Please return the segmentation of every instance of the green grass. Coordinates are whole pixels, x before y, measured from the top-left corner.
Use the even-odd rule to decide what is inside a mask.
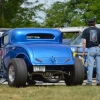
[[[0,100],[100,100],[100,87],[98,86],[69,86],[61,85],[59,86],[60,85],[54,86],[56,85],[48,86],[30,86],[23,88],[18,88],[10,87],[7,85],[0,85]]]

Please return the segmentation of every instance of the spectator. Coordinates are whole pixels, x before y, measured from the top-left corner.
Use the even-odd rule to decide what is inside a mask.
[[[85,49],[87,46],[88,50],[87,58],[88,60],[88,66],[87,77],[87,81],[86,85],[92,85],[92,76],[93,72],[94,60],[95,58],[96,66],[96,81],[98,86],[100,86],[100,29],[95,26],[95,20],[92,18],[88,20],[88,28],[84,29],[83,34],[82,32],[83,44],[83,51],[82,55],[85,56]]]

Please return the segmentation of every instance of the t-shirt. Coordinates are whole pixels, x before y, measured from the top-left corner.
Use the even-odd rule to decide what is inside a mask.
[[[100,29],[96,27],[89,27],[85,29],[84,30],[82,34],[82,38],[85,39],[86,39],[86,46],[87,48],[97,46],[100,44]]]

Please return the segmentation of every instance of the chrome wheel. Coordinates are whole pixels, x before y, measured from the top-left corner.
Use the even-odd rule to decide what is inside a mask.
[[[8,66],[7,74],[8,84],[9,86],[18,87],[25,87],[26,86],[27,78],[28,74],[27,76],[27,68],[26,64],[24,60],[20,58],[12,58],[9,63]]]
[[[12,82],[14,82],[15,76],[15,69],[13,65],[12,64],[9,68],[9,80]]]

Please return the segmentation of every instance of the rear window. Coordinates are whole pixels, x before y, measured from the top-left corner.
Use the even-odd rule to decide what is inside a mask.
[[[29,34],[25,36],[27,37],[25,38],[30,39],[54,39],[54,35],[50,34]]]

